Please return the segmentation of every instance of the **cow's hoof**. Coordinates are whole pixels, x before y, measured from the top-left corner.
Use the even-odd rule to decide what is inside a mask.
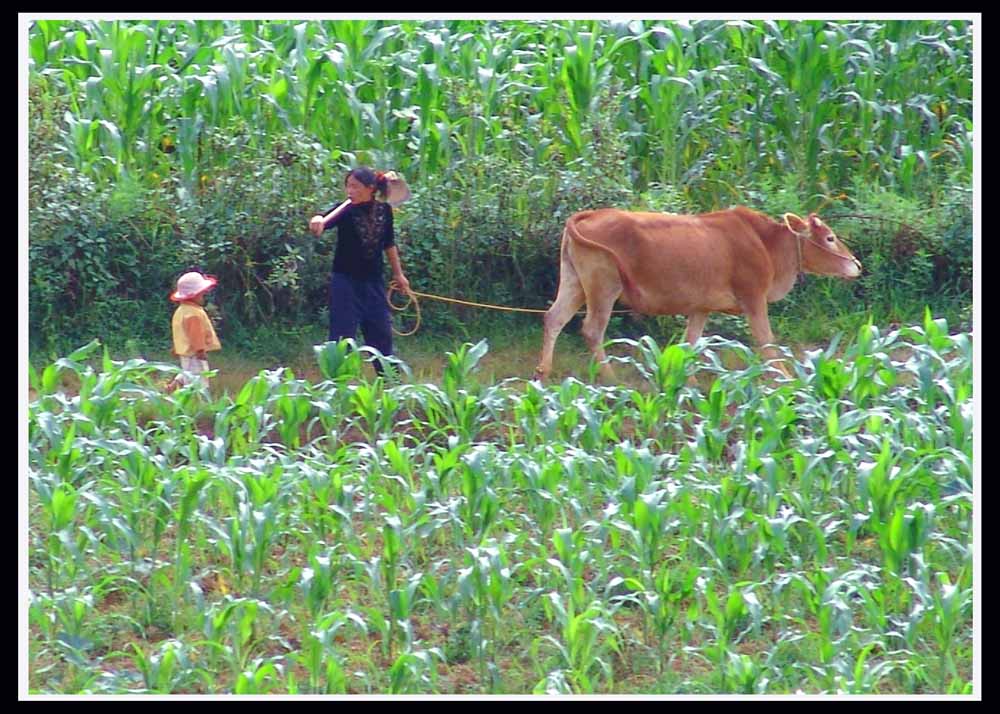
[[[781,362],[775,361],[767,365],[765,369],[765,373],[768,378],[775,380],[789,380],[793,379],[793,376],[788,368]]]

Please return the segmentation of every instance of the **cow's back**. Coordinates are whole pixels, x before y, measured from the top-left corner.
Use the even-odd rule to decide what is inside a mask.
[[[766,290],[773,276],[773,268],[753,222],[754,213],[746,209],[733,209],[698,215],[685,215],[601,209],[577,213],[571,219],[575,235],[583,239],[583,250],[573,250],[573,257],[582,261],[598,259],[594,252],[597,246],[611,254],[620,271],[626,300],[637,310],[654,314],[686,314],[701,310],[734,311],[739,309],[740,297],[749,291]]]

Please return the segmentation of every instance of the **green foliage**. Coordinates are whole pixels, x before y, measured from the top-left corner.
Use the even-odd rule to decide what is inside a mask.
[[[872,323],[789,364],[793,376],[772,381],[747,346],[720,338],[662,346],[646,336],[616,361],[639,374],[640,387],[598,386],[571,379],[550,387],[515,379],[490,384],[476,373],[488,345],[466,343],[448,354],[438,385],[367,378],[349,341],[316,347],[324,379],[314,384],[283,368],[258,373],[235,394],[208,401],[189,388],[163,395],[155,380],[177,368],[136,359],[118,363],[95,341],[30,374],[35,395],[28,410],[28,498],[29,672],[34,690],[46,693],[632,693],[971,693],[973,632],[973,382],[971,337],[928,310],[919,324],[884,332]],[[71,397],[59,383],[63,373],[75,373],[81,388]],[[708,376],[707,390],[689,383],[690,376]]]
[[[878,322],[914,320],[927,302],[958,320],[971,292],[971,23],[934,21],[395,21],[44,21],[29,27],[29,312],[31,351],[54,355],[97,335],[114,346],[131,338],[142,350],[165,349],[170,305],[164,299],[179,274],[195,266],[221,277],[215,300],[229,344],[276,354],[282,344],[262,345],[258,326],[293,331],[325,323],[332,233],[317,241],[306,230],[307,217],[338,202],[345,169],[362,162],[403,171],[415,195],[397,214],[399,245],[415,290],[521,307],[545,307],[556,292],[561,224],[573,211],[601,206],[667,211],[701,211],[742,203],[775,215],[788,211],[873,215],[830,223],[857,242],[867,274],[855,285],[808,283],[777,308],[777,321],[812,339],[819,310],[838,328],[857,327],[857,315],[874,314]],[[470,338],[476,322],[495,319],[473,309],[424,303],[426,327]],[[653,321],[643,321],[633,333],[649,332]]]
[[[557,155],[573,160],[591,151],[585,125],[606,89],[618,81],[630,88],[616,112],[614,127],[627,138],[640,187],[652,181],[688,186],[724,182],[774,167],[806,177],[812,188],[841,185],[851,173],[901,186],[907,194],[948,162],[971,173],[967,122],[971,119],[971,23],[930,21],[562,21],[277,21],[47,21],[34,23],[29,32],[30,70],[69,96],[72,110],[62,148],[76,167],[105,177],[158,169],[168,152],[190,187],[229,158],[204,151],[205,134],[239,117],[269,133],[295,128],[362,160],[384,160],[419,179],[440,172],[462,156],[528,154],[537,166]]]

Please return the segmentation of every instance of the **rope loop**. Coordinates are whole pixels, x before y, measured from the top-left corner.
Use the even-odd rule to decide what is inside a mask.
[[[412,303],[416,312],[416,320],[412,329],[407,332],[401,332],[392,327],[392,331],[397,335],[402,336],[409,336],[415,333],[419,328],[421,321],[420,305],[416,293],[411,291],[405,304],[399,306],[393,303],[392,298],[393,293],[400,291],[398,283],[394,280],[388,283],[386,298],[389,305],[393,310],[400,311],[406,310]]]

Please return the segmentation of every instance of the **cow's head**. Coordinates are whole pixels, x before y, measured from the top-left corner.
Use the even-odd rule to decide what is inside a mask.
[[[784,224],[800,243],[801,251],[801,271],[809,273],[856,279],[861,273],[862,267],[860,262],[825,223],[814,212],[805,220],[792,213],[785,213]]]

